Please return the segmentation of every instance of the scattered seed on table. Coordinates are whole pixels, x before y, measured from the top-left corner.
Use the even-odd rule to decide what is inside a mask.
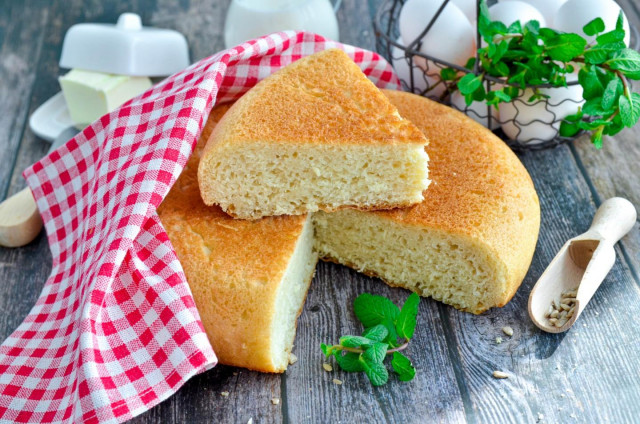
[[[510,326],[506,326],[502,328],[502,331],[508,336],[513,336],[514,332],[512,328]]]
[[[509,377],[509,375],[504,372],[495,370],[493,373],[493,377],[497,379],[505,379]]]
[[[335,379],[332,380],[334,384],[339,385],[343,384],[342,383],[342,381],[338,379],[333,378]]]
[[[280,403],[280,399],[278,398],[273,398],[272,397],[271,402],[274,405],[278,405]]]
[[[323,367],[325,371],[329,372],[333,371],[333,367],[329,364],[327,363],[323,363]]]

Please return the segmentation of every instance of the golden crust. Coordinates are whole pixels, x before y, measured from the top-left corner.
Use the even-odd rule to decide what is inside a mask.
[[[425,200],[416,205],[400,209],[371,212],[408,226],[432,228],[468,237],[490,247],[506,268],[508,280],[502,296],[493,306],[504,306],[515,293],[529,268],[538,237],[540,221],[540,210],[539,201],[530,176],[516,155],[493,133],[463,114],[448,107],[413,94],[388,90],[382,90],[402,115],[416,124],[430,141],[427,151],[430,157],[430,176],[432,183],[424,193]],[[471,311],[478,314],[483,310]]]
[[[177,182],[158,209],[159,215],[184,269],[205,329],[220,363],[248,368],[265,372],[281,372],[285,370],[274,368],[271,358],[271,323],[274,312],[272,308],[277,289],[287,267],[306,220],[307,216],[291,216],[269,217],[254,221],[236,220],[226,214],[217,206],[208,207],[201,201],[197,179],[197,166],[204,143],[218,121],[229,107],[225,105],[214,108],[203,131],[195,151]]]
[[[229,144],[260,140],[278,143],[364,144],[377,143],[414,143],[425,145],[427,140],[414,124],[398,115],[397,110],[373,83],[367,79],[357,65],[342,50],[330,49],[306,57],[295,62],[261,81],[236,102],[215,129],[205,148],[205,158],[216,148]]]

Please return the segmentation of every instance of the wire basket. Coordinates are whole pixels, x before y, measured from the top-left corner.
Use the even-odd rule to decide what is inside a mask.
[[[449,105],[491,129],[514,150],[519,152],[552,148],[575,139],[584,133],[584,130],[572,137],[564,137],[559,134],[560,125],[566,116],[576,112],[583,103],[582,91],[577,79],[567,81],[567,87],[556,87],[551,84],[527,85],[528,89],[538,89],[544,93],[550,93],[554,90],[568,90],[561,101],[554,103],[547,99],[542,99],[529,103],[524,95],[507,104],[503,103],[497,108],[475,101],[468,107],[457,90],[454,82],[443,80],[439,72],[445,68],[452,68],[462,73],[480,74],[478,54],[476,48],[476,64],[474,70],[419,52],[421,41],[428,33],[450,0],[443,0],[432,19],[417,38],[407,43],[403,43],[399,30],[399,15],[405,0],[387,0],[379,7],[374,20],[377,51],[389,60],[399,77],[404,90],[418,94]],[[500,86],[508,85],[517,86],[486,74],[483,78],[486,91]],[[637,49],[639,39],[637,29],[631,25],[631,46]],[[481,36],[476,29],[476,46],[481,46]],[[477,1],[476,16],[479,16],[480,1]],[[525,115],[535,115],[534,119]]]

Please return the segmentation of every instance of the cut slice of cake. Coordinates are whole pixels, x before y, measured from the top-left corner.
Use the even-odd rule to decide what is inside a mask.
[[[284,68],[260,82],[236,102],[216,127],[208,140],[199,166],[198,177],[202,198],[207,205],[217,204],[226,212],[238,218],[253,219],[265,216],[302,214],[319,210],[332,211],[347,207],[363,209],[386,209],[420,202],[428,185],[428,157],[424,150],[427,140],[415,125],[400,116],[397,110],[343,51],[331,49],[303,58]]]
[[[505,305],[515,293],[526,274],[535,249],[540,223],[540,209],[537,195],[527,171],[507,146],[490,131],[459,112],[416,95],[400,92],[384,91],[402,115],[414,122],[430,140],[429,150],[432,183],[422,203],[407,208],[372,212],[345,210],[332,213],[319,212],[314,215],[315,245],[322,258],[344,264],[367,274],[380,277],[390,285],[407,288],[423,296],[429,296],[469,312],[480,313],[492,307]]]
[[[309,285],[313,276],[318,257],[313,250],[313,230],[308,216],[270,217],[253,221],[236,220],[226,214],[218,206],[206,207],[200,197],[197,179],[197,166],[204,142],[217,122],[228,107],[222,106],[215,109],[211,114],[195,151],[182,174],[157,211],[183,267],[206,332],[220,363],[266,372],[282,372],[286,369],[295,334],[297,317],[301,312]]]

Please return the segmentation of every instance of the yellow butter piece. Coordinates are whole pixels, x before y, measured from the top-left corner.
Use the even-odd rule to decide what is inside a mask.
[[[117,108],[125,102],[150,88],[152,84],[148,77],[136,77],[103,73],[78,69],[73,69],[65,75],[59,78],[60,83],[72,120],[78,128],[84,128],[94,121]]]

